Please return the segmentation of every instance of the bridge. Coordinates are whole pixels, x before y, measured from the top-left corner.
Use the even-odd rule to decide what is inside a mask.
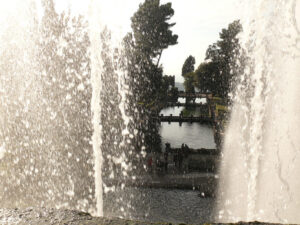
[[[203,148],[197,149],[188,148],[188,150],[184,149],[184,150],[181,148],[169,148],[168,151],[170,153],[174,153],[185,152],[190,155],[196,155],[194,154],[205,155],[212,155],[210,156],[214,155],[216,156],[220,154],[220,151],[217,149],[207,149]]]
[[[198,103],[189,103],[173,102],[168,102],[166,105],[166,107],[172,107],[176,106],[178,107],[182,106],[191,107],[206,107],[207,109],[208,105],[209,104],[204,103],[206,104]]]
[[[209,116],[204,115],[198,116],[193,116],[193,115],[188,117],[182,116],[173,116],[171,113],[169,116],[165,116],[162,114],[160,115],[155,117],[151,117],[155,120],[157,120],[160,122],[167,122],[171,123],[172,122],[179,122],[180,124],[184,122],[188,122],[192,123],[195,122],[204,123],[213,124],[214,122],[213,118]]]
[[[211,94],[207,94],[198,92],[192,93],[180,91],[178,94],[178,97],[182,97],[184,98],[188,97],[193,98],[208,98],[212,96]]]

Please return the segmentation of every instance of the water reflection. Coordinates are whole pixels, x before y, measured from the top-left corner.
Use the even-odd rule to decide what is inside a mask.
[[[183,111],[185,107],[179,106],[181,107],[177,107],[177,106],[175,107],[169,107],[164,109],[159,113],[166,115],[168,115],[172,114],[174,116],[179,116],[182,111]]]
[[[212,128],[208,125],[196,123],[184,123],[180,124],[175,122],[171,123],[163,122],[165,123],[161,123],[160,134],[162,138],[163,148],[164,150],[164,143],[169,142],[172,147],[180,147],[182,143],[186,144],[191,148],[206,148],[211,149],[216,147]],[[167,115],[171,114],[177,117],[185,107],[169,107],[162,110],[161,114]],[[199,111],[196,109],[193,114],[194,116],[199,115]]]
[[[195,101],[195,103],[199,103],[206,104],[207,103],[206,98],[196,98]],[[178,102],[183,103],[187,102],[186,101],[185,98],[181,97],[179,97],[178,100]]]
[[[174,116],[179,116],[181,112],[182,112],[186,111],[190,117],[192,115],[195,116],[201,116],[199,115],[203,114],[203,109],[201,112],[201,109],[199,107],[191,108],[186,109],[186,107],[180,106],[177,106],[173,107],[169,107],[164,109],[159,113],[165,115],[165,116],[169,116],[171,113]]]
[[[161,126],[160,133],[162,137],[162,142],[164,143],[168,142],[174,147],[180,147],[182,143],[186,144],[191,148],[209,148],[207,149],[217,148],[214,142],[213,131],[210,126],[196,123],[183,123],[180,127],[179,123],[172,123],[170,124],[166,123],[162,123]]]

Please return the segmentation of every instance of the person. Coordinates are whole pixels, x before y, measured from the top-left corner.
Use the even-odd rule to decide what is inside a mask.
[[[165,151],[168,152],[170,151],[170,143],[167,142],[165,145]]]
[[[188,146],[186,145],[188,144],[185,144],[184,149],[184,156],[187,157],[190,152],[190,150]]]
[[[182,171],[183,157],[183,155],[182,148],[180,152],[179,150],[178,157],[178,166],[180,173]]]
[[[178,153],[177,149],[174,153],[173,162],[174,160],[175,168],[178,169]]]
[[[164,158],[164,162],[165,172],[167,172],[168,168],[168,156],[170,149],[170,143],[167,143],[165,144],[166,148],[165,146]]]
[[[165,151],[164,154],[164,163],[165,171],[167,174],[168,168],[168,151]]]
[[[147,163],[148,165],[148,170],[151,174],[152,172],[152,165],[153,161],[152,160],[152,156],[149,156]]]

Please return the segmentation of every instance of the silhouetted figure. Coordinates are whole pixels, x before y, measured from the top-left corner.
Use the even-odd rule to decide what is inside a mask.
[[[170,143],[166,143],[165,145],[166,147],[165,148],[166,152],[170,152],[170,147],[171,149]]]
[[[185,158],[188,157],[189,153],[190,153],[190,149],[187,145],[186,143],[184,146],[184,156]]]
[[[148,167],[148,170],[151,174],[152,172],[152,165],[153,163],[152,156],[149,156],[147,163]]]
[[[183,153],[181,150],[178,154],[178,166],[180,173],[182,171],[183,157]]]
[[[168,152],[166,152],[168,151],[164,152],[164,162],[165,172],[169,171],[168,170]]]
[[[165,172],[167,172],[168,168],[168,156],[170,149],[170,143],[167,143],[165,144],[166,146],[164,154],[164,160]]]
[[[179,171],[182,171],[183,155],[185,146],[184,143],[181,145],[181,149],[178,151],[177,156],[177,167]]]
[[[176,169],[178,169],[178,151],[177,149],[175,153],[174,151],[174,155],[173,159],[175,166]]]

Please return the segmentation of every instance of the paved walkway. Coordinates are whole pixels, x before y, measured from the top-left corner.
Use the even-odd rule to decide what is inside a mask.
[[[111,186],[125,184],[126,186],[133,187],[158,188],[167,188],[190,189],[196,189],[205,194],[205,196],[214,197],[217,185],[217,181],[218,177],[213,173],[190,173],[188,174],[147,174],[140,176],[129,177],[125,179],[105,179],[104,177],[104,182],[107,186]]]

